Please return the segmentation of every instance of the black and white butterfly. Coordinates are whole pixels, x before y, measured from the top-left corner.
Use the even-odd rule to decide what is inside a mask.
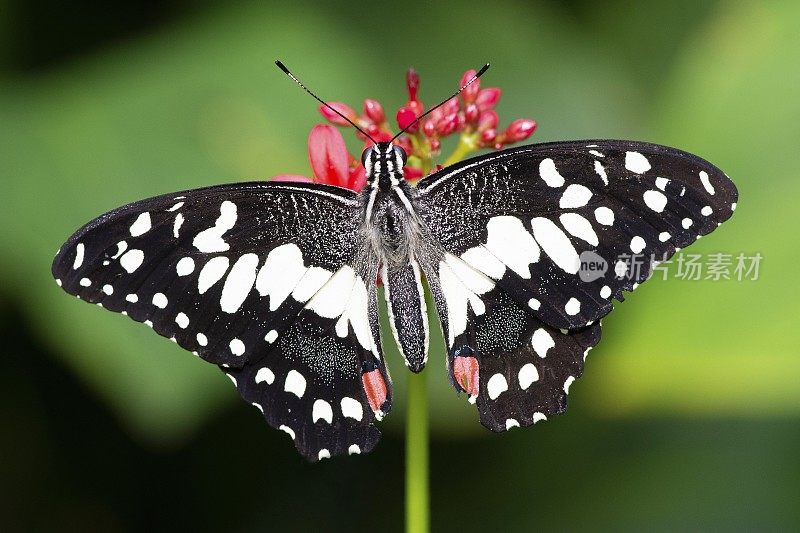
[[[482,424],[495,432],[532,424],[565,411],[570,386],[582,373],[586,353],[600,341],[600,319],[612,310],[612,302],[647,279],[655,265],[728,220],[736,206],[737,189],[725,174],[706,161],[682,151],[648,143],[610,140],[588,140],[523,146],[473,158],[431,174],[412,188],[403,177],[406,154],[392,143],[377,143],[362,154],[369,182],[360,193],[321,184],[262,182],[223,185],[159,196],[114,209],[83,226],[62,246],[51,267],[55,279],[69,293],[144,323],[225,372],[246,401],[260,409],[269,424],[288,433],[302,455],[313,461],[335,455],[370,452],[380,437],[375,425],[392,407],[391,381],[380,345],[376,278],[383,280],[393,336],[410,370],[420,372],[426,364],[430,338],[423,278],[432,293],[447,346],[447,366],[452,386],[477,404]],[[581,265],[587,256],[606,264],[605,274],[582,276]]]
[[[375,281],[379,273],[384,283],[393,334],[410,369],[418,373],[426,363],[429,338],[423,278],[433,294],[447,345],[447,364],[452,385],[477,403],[482,424],[494,431],[529,425],[564,411],[570,384],[581,375],[586,352],[600,341],[600,319],[612,310],[612,300],[649,278],[652,257],[662,261],[727,220],[736,206],[737,190],[726,175],[706,161],[681,151],[647,143],[599,140],[529,145],[481,156],[438,171],[411,188],[401,176],[405,155],[398,146],[380,143],[364,151],[369,184],[361,193],[315,184],[264,182],[224,185],[159,196],[115,209],[82,227],[63,245],[53,264],[53,275],[67,292],[139,321],[221,368],[233,381],[243,398],[260,409],[270,425],[288,432],[301,454],[312,460],[339,454],[370,452],[380,436],[374,424],[392,408],[391,382],[381,350]],[[607,275],[588,280],[580,275],[581,253],[592,252],[609,263]]]

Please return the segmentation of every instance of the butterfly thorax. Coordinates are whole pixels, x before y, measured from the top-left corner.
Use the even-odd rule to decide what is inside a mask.
[[[426,362],[429,339],[427,315],[418,256],[422,251],[424,229],[417,211],[416,191],[405,181],[402,168],[405,161],[405,154],[402,149],[387,143],[379,143],[365,151],[362,160],[367,172],[368,184],[361,194],[364,209],[363,226],[372,250],[380,265],[380,273],[388,306],[393,333],[408,366],[414,371],[420,371]]]
[[[362,193],[362,204],[364,208],[363,222],[374,252],[378,257],[381,263],[391,270],[404,267],[412,256],[420,232],[419,219],[415,207],[414,192],[404,179],[402,167],[406,156],[402,149],[388,143],[379,143],[365,151],[363,159],[367,174],[368,184]]]

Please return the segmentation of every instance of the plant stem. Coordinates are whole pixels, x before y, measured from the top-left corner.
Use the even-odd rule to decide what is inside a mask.
[[[447,167],[457,162],[462,160],[477,149],[477,134],[473,133],[462,133],[459,138],[459,142],[457,146],[444,163],[442,167]]]
[[[427,392],[427,373],[423,372],[417,374],[409,374],[408,389],[408,403],[406,437],[406,533],[427,533],[429,529],[428,431]]]

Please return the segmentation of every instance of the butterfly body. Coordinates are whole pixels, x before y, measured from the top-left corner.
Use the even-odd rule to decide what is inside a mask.
[[[736,205],[737,189],[724,173],[706,161],[676,149],[633,141],[575,141],[524,146],[474,158],[431,174],[413,188],[402,178],[406,155],[396,146],[380,143],[366,150],[363,159],[369,183],[360,193],[323,185],[272,182],[224,185],[151,198],[116,209],[80,228],[57,253],[52,274],[67,292],[147,324],[160,334],[224,370],[245,400],[258,407],[270,425],[289,433],[299,451],[310,460],[372,450],[380,435],[375,425],[392,407],[391,381],[381,347],[375,279],[382,279],[393,336],[408,367],[417,373],[426,365],[430,340],[424,279],[438,313],[446,345],[446,363],[451,384],[477,405],[482,424],[496,432],[533,424],[564,411],[570,386],[581,375],[586,354],[600,340],[600,319],[612,310],[612,302],[648,279],[656,265],[728,219]],[[605,265],[601,273],[586,272],[582,266],[588,259]]]

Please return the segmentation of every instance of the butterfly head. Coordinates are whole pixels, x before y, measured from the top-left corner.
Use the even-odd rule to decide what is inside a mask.
[[[407,160],[407,153],[400,147],[388,142],[381,142],[373,145],[364,150],[361,161],[366,170],[368,180],[372,183],[376,183],[381,175],[386,176],[391,176],[402,175],[402,170]]]

